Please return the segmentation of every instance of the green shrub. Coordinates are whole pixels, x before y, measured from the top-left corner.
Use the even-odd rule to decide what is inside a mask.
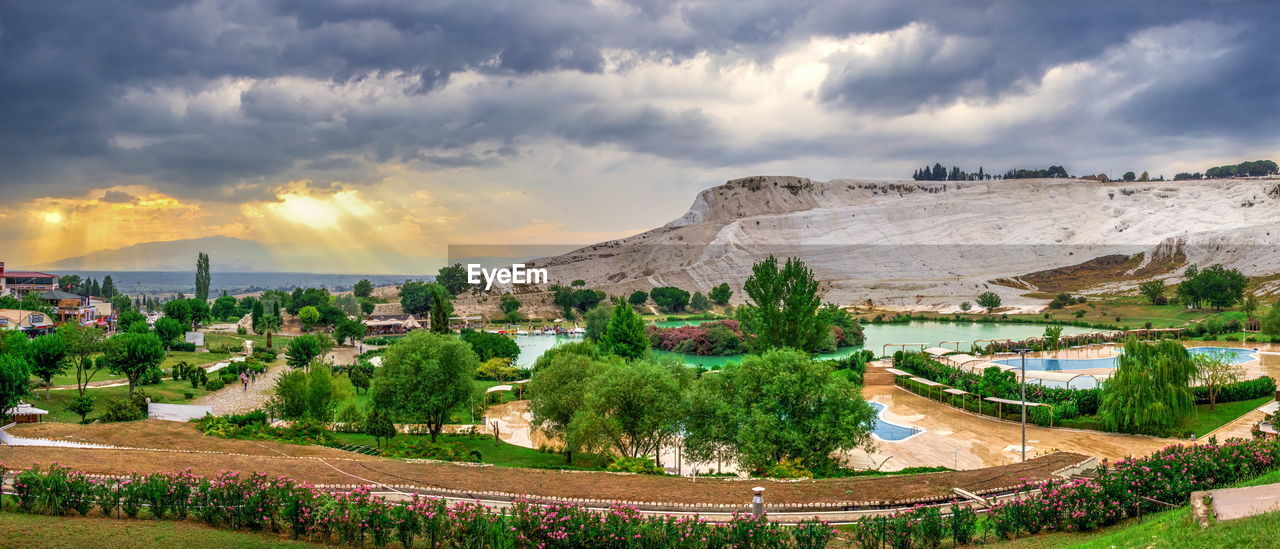
[[[196,345],[193,343],[182,341],[179,342],[175,342],[170,345],[170,350],[174,351],[185,352],[196,352]]]
[[[124,397],[108,400],[104,410],[99,419],[104,422],[116,422],[140,420],[147,418],[147,404],[145,394],[137,390],[132,397]]]
[[[613,460],[606,468],[607,471],[637,473],[642,474],[663,474],[666,472],[651,459],[643,457],[630,458],[621,456],[616,456]]]
[[[153,385],[158,384],[162,381],[164,373],[163,370],[157,367],[148,368],[139,378],[138,383],[140,385]]]
[[[481,454],[477,451],[470,450],[463,444],[456,442],[431,442],[428,437],[415,436],[413,437],[399,437],[383,451],[383,455],[392,457],[467,462],[479,462],[482,458]]]
[[[226,384],[220,379],[216,379],[214,380],[210,380],[205,383],[206,390],[211,391],[216,391],[222,389]]]

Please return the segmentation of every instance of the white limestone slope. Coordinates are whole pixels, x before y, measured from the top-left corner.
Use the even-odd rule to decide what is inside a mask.
[[[1144,253],[1147,260],[1181,250],[1190,262],[1205,265],[1221,263],[1255,276],[1280,273],[1280,249],[1272,245],[1280,235],[1280,181],[1255,179],[1103,184],[1091,181],[1054,179],[965,182],[922,182],[847,180],[816,182],[804,178],[768,176],[738,179],[700,193],[687,213],[661,228],[535,262],[548,268],[553,282],[582,278],[613,293],[670,284],[704,291],[726,280],[738,291],[755,261],[769,254],[802,257],[823,283],[828,301],[854,305],[872,299],[876,304],[950,310],[988,288],[1003,295],[1007,304],[1034,310],[1041,303],[1017,295],[1026,291],[989,284],[994,279],[1077,264],[1102,255]]]

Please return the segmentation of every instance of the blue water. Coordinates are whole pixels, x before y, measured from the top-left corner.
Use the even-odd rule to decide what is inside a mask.
[[[881,419],[881,414],[885,408],[884,404],[868,401],[876,412],[875,423],[873,433],[881,439],[887,441],[901,441],[922,432],[919,428],[906,427],[890,423]]]
[[[1115,368],[1117,363],[1117,356],[1108,358],[1086,359],[1054,359],[1026,358],[1026,366],[1027,370],[1050,371],[1062,371],[1101,368]],[[1192,354],[1207,354],[1216,352],[1226,354],[1230,362],[1234,364],[1244,363],[1253,360],[1252,354],[1256,351],[1249,349],[1231,348],[1221,347],[1194,347],[1187,350]],[[1019,367],[1021,366],[1021,359],[1017,358],[997,360],[993,362]]]

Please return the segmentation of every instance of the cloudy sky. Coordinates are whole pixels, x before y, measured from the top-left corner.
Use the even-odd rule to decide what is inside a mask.
[[[0,260],[18,267],[137,243],[219,235],[334,250],[332,263],[300,268],[352,272],[422,272],[453,243],[589,243],[645,230],[681,215],[698,191],[732,178],[758,174],[898,179],[927,161],[991,171],[1061,164],[1074,174],[1149,170],[1166,176],[1236,161],[1280,156],[1280,61],[1273,38],[1280,7],[1266,2],[1020,2],[548,0],[528,1],[308,0],[75,1],[0,0]],[[423,265],[372,265],[345,251],[363,247],[423,257]]]

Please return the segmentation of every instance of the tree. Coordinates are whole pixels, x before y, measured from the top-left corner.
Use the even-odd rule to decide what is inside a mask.
[[[179,322],[184,328],[190,328],[192,324],[193,313],[191,309],[189,301],[184,299],[175,299],[165,303],[163,307],[163,312],[165,316]]]
[[[602,302],[589,310],[584,314],[585,330],[584,336],[589,339],[594,340],[598,340],[603,334],[614,313],[614,305],[607,302]]]
[[[976,302],[978,305],[986,310],[988,314],[1001,305],[1002,301],[999,295],[993,292],[989,291],[981,294],[977,297]]]
[[[321,316],[319,310],[313,306],[306,306],[301,309],[298,314],[298,317],[302,325],[303,331],[311,331],[320,320]]]
[[[1229,307],[1242,300],[1248,280],[1238,269],[1227,269],[1220,265],[1214,265],[1202,270],[1197,270],[1193,264],[1184,274],[1185,280],[1178,286],[1178,294],[1194,308],[1200,308],[1203,303],[1207,303],[1219,310]]]
[[[352,317],[359,316],[362,312],[361,302],[354,296],[348,294],[344,294],[334,297],[331,304],[333,309],[341,312],[343,316]]]
[[[1137,181],[1142,182],[1147,182],[1151,180],[1147,171],[1143,171],[1139,177],[1138,177]]]
[[[282,323],[281,317],[277,314],[264,316],[259,323],[255,323],[254,328],[256,332],[265,334],[265,342],[267,348],[273,348],[273,342],[272,335],[280,330]]]
[[[126,332],[117,335],[107,340],[104,348],[103,359],[112,373],[125,376],[128,380],[129,392],[131,396],[139,379],[149,368],[157,368],[163,361],[165,354],[164,346],[159,337],[152,333],[143,333]]]
[[[1211,412],[1216,406],[1216,402],[1223,387],[1237,382],[1244,376],[1244,369],[1238,364],[1233,363],[1229,355],[1223,352],[1197,354],[1193,356],[1197,371],[1196,378],[1207,391],[1210,400],[1209,407]]]
[[[1266,316],[1262,320],[1260,324],[1261,331],[1266,334],[1273,337],[1280,336],[1280,301],[1271,306]]]
[[[334,407],[334,385],[333,378],[330,368],[323,364],[315,364],[307,374],[307,416],[321,422],[328,423],[333,419]]]
[[[518,312],[522,305],[522,303],[516,298],[510,294],[503,294],[500,300],[500,307],[503,313],[509,317],[514,313]]]
[[[1129,182],[1133,182],[1136,178],[1136,173],[1129,171],[1124,173],[1122,177],[1124,181]]]
[[[306,373],[300,370],[294,370],[284,373],[279,377],[273,390],[275,409],[282,418],[291,419],[304,417],[308,410],[308,377]]]
[[[175,340],[184,335],[185,329],[177,320],[169,317],[165,317],[158,319],[155,323],[155,332],[166,348],[170,347]]]
[[[110,299],[110,301],[112,308],[112,312],[117,315],[126,311],[130,311],[134,309],[133,304],[129,297],[123,294],[117,294]]]
[[[383,365],[375,374],[372,386],[372,400],[376,406],[393,412],[404,421],[426,424],[433,443],[454,410],[467,403],[473,396],[473,376],[478,363],[476,355],[466,343],[454,338],[416,330],[388,347],[383,356]]]
[[[66,406],[67,410],[80,416],[82,424],[87,423],[87,415],[93,411],[95,402],[95,398],[90,394],[84,394],[73,398]]]
[[[265,311],[261,300],[254,300],[251,307],[250,312],[251,328],[257,333],[261,333],[261,326]]]
[[[728,364],[719,374],[702,377],[698,382],[706,391],[695,393],[693,407],[711,413],[703,421],[690,423],[686,444],[707,455],[706,447],[729,447],[744,470],[760,470],[785,460],[797,460],[808,468],[827,468],[839,465],[830,456],[837,451],[870,446],[875,412],[860,395],[859,389],[846,379],[835,376],[830,366],[810,358],[807,353],[793,349],[775,349],[758,356],[749,356],[740,363]]]
[[[1131,339],[1124,345],[1124,353],[1118,357],[1115,371],[1102,388],[1098,413],[1105,429],[1122,432],[1158,432],[1173,426],[1176,421],[1194,412],[1194,401],[1188,384],[1197,373],[1196,366],[1187,350],[1177,342],[1166,340],[1153,344],[1142,343]]]
[[[1251,293],[1246,293],[1240,309],[1246,314],[1246,317],[1252,317],[1259,307],[1259,302],[1257,296]]]
[[[1045,349],[1057,350],[1063,330],[1062,326],[1055,325],[1046,327],[1043,334],[1044,345]]]
[[[356,283],[353,288],[353,294],[357,297],[364,297],[366,298],[371,296],[373,289],[372,283],[367,279],[362,279]]]
[[[969,301],[964,301],[960,303],[959,307],[962,312],[967,312],[971,309],[971,305]]]
[[[359,320],[343,317],[337,324],[334,329],[333,334],[339,345],[344,345],[349,339],[353,345],[358,340],[363,339],[367,331],[367,326]]]
[[[493,357],[481,363],[476,372],[482,377],[491,379],[500,383],[517,375],[518,370],[513,364],[511,359],[500,357]]]
[[[223,296],[216,299],[211,309],[211,314],[214,319],[221,320],[236,318],[237,306],[237,300],[233,297],[227,296]]]
[[[700,292],[695,292],[690,301],[690,305],[693,310],[701,312],[709,310],[711,307],[711,303],[709,299]]]
[[[469,286],[467,274],[465,267],[460,263],[456,263],[450,266],[446,266],[439,269],[436,279],[436,283],[442,286],[453,296],[463,293]]]
[[[52,377],[65,373],[68,368],[66,342],[56,334],[45,334],[32,339],[27,348],[27,352],[32,374],[43,381],[45,386],[45,399],[48,400]]]
[[[110,300],[116,296],[118,292],[115,286],[113,279],[110,275],[106,275],[103,279],[101,289],[101,297]]]
[[[368,413],[364,427],[365,433],[375,438],[375,442],[380,447],[385,444],[389,444],[391,439],[396,436],[398,432],[388,412],[382,409],[376,407]]]
[[[581,410],[573,416],[569,427],[575,439],[591,449],[611,448],[623,456],[633,458],[657,454],[661,446],[679,432],[680,421],[684,414],[684,395],[691,381],[691,371],[678,361],[635,360],[626,362],[611,362],[603,372],[590,380]],[[629,307],[618,307],[614,310],[629,310]]]
[[[613,314],[603,333],[598,340],[600,351],[628,359],[635,359],[644,355],[649,350],[650,342],[646,333],[643,320],[634,311],[631,307],[620,306],[613,308]]]
[[[94,357],[103,349],[104,334],[101,329],[81,326],[75,323],[67,323],[58,327],[56,332],[59,338],[63,339],[66,346],[66,356],[75,367],[78,391],[80,395],[84,395],[88,384],[93,376],[106,365],[97,362]]]
[[[443,334],[452,332],[449,326],[449,320],[453,313],[453,306],[451,302],[451,294],[442,286],[438,284],[434,284],[427,286],[431,299],[430,322],[430,331]]]
[[[68,275],[63,275],[58,278],[58,289],[79,295],[84,295],[83,282],[79,275],[70,274]]]
[[[371,382],[373,368],[371,364],[362,361],[352,365],[348,371],[348,376],[353,386],[357,391],[364,390],[367,392]]]
[[[649,298],[648,292],[638,290],[631,293],[628,298],[628,303],[634,306],[640,306],[647,302]]]
[[[720,285],[713,287],[709,294],[710,299],[718,305],[724,306],[728,304],[733,293],[728,283],[721,283]]]
[[[21,399],[29,393],[29,383],[30,373],[29,364],[24,357],[16,353],[5,353],[0,355],[0,424],[6,424],[11,420],[7,411],[18,405]]]
[[[668,286],[655,288],[650,292],[650,296],[658,307],[665,312],[672,313],[682,312],[689,302],[690,294],[686,291],[677,287]]]
[[[608,367],[608,362],[595,357],[584,348],[589,342],[561,345],[539,359],[529,381],[530,410],[533,416],[533,425],[553,438],[563,441],[567,462],[572,463],[573,454],[581,445],[576,433],[570,432],[569,427],[573,419],[583,409],[588,384]]]
[[[485,361],[495,358],[502,358],[515,361],[520,355],[520,349],[517,343],[512,338],[505,335],[474,331],[468,331],[461,334],[460,339],[469,345],[480,361]]]
[[[197,259],[195,281],[195,299],[203,302],[207,302],[209,295],[209,291],[211,280],[209,257],[207,253],[200,252]]]
[[[1166,290],[1166,285],[1164,280],[1152,280],[1139,284],[1138,288],[1140,293],[1148,299],[1153,305],[1157,304],[1161,301]]]
[[[54,316],[54,311],[42,297],[40,292],[29,292],[23,296],[17,308],[23,310],[39,312],[49,316]]]
[[[763,261],[755,264],[743,288],[754,311],[747,329],[754,336],[748,341],[757,352],[775,348],[788,347],[808,351],[815,350],[823,344],[828,336],[828,327],[817,313],[821,300],[817,293],[818,285],[811,270],[798,258],[789,258],[780,269],[775,258],[770,256]]]
[[[286,349],[286,364],[294,368],[304,368],[311,364],[313,359],[319,356],[323,353],[321,342],[318,336],[311,334],[305,334],[291,340]]]

